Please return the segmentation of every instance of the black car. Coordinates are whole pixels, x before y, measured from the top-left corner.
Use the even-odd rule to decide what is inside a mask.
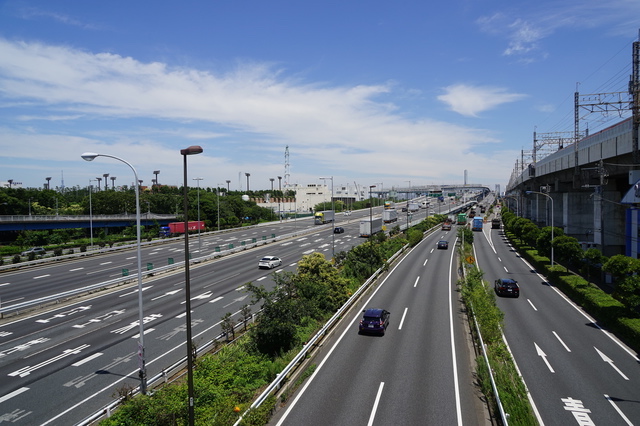
[[[360,322],[359,327],[359,333],[371,333],[384,335],[385,331],[389,324],[389,320],[390,312],[379,308],[371,308],[363,311],[363,317]]]
[[[439,240],[437,244],[437,249],[448,249],[448,241],[443,240]]]
[[[342,227],[335,227],[334,229],[334,233],[338,234],[343,233],[344,233],[344,228]]]
[[[496,294],[500,296],[504,296],[519,297],[519,287],[516,280],[510,279],[499,279],[495,281],[494,288]]]

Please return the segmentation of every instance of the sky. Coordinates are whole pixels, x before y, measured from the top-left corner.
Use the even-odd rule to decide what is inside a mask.
[[[201,1],[125,0],[95,1],[59,0],[0,0],[0,182],[20,182],[23,187],[43,187],[48,176],[52,187],[86,186],[106,172],[115,177],[114,185],[132,185],[134,174],[126,164],[105,156],[88,163],[80,157],[85,151],[114,156],[131,163],[143,185],[150,185],[156,170],[159,184],[180,186],[184,180],[182,149],[199,144],[204,153],[187,157],[190,184],[204,187],[229,186],[231,190],[246,190],[248,172],[250,191],[290,184],[331,183],[319,177],[332,177],[335,187],[354,184],[386,188],[436,184],[463,184],[466,171],[467,183],[504,189],[518,160],[533,148],[533,133],[572,132],[574,93],[626,92],[631,68],[632,43],[637,40],[640,23],[640,0],[453,0],[435,3],[422,0],[379,1],[219,0]],[[622,118],[590,116],[581,125],[593,132]]]

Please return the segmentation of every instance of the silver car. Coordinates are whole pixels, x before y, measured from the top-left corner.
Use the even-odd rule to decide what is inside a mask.
[[[283,261],[279,258],[274,256],[266,256],[259,260],[259,265],[258,265],[260,269],[271,269],[281,265]]]

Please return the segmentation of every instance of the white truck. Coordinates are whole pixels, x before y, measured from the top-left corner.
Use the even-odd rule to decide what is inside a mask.
[[[382,217],[372,218],[371,222],[368,218],[360,220],[360,237],[369,237],[378,232],[382,230]]]
[[[398,215],[396,210],[395,209],[392,209],[388,210],[383,210],[383,216],[382,214],[383,222],[386,223],[390,223],[394,222],[398,220]]]
[[[408,204],[408,211],[411,212],[415,212],[419,210],[419,206],[417,203],[413,202],[412,202]]]
[[[316,212],[314,216],[314,222],[316,225],[319,224],[324,224],[332,222],[334,222],[334,211],[332,210],[327,210],[329,211],[324,211]]]

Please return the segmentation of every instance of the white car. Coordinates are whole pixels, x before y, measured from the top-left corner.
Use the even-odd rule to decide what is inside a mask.
[[[40,247],[33,247],[21,253],[22,256],[27,256],[31,253],[33,253],[37,256],[41,256],[46,254],[46,250],[44,248]]]
[[[276,267],[282,265],[282,261],[280,258],[273,256],[266,256],[259,260],[259,265],[258,265],[260,269],[266,268],[267,269],[271,269]]]

